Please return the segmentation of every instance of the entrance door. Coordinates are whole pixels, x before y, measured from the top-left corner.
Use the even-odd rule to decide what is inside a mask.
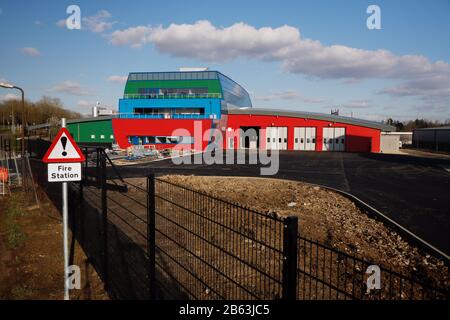
[[[334,149],[334,128],[330,128],[326,127],[327,128],[323,128],[323,151],[333,151]]]
[[[241,141],[240,148],[243,149],[258,149],[259,147],[259,133],[260,127],[240,127],[242,134],[240,141]]]
[[[335,127],[331,128],[323,128],[323,151],[345,151],[345,128]]]
[[[270,150],[274,150],[278,149],[278,136],[277,132],[278,132],[276,127],[267,127],[266,130],[267,144],[266,148]]]
[[[312,127],[306,127],[305,130],[305,150],[312,151],[316,150],[315,149],[316,137],[316,128]]]
[[[277,128],[278,134],[278,150],[287,150],[287,127],[279,127]]]
[[[276,150],[287,150],[287,127],[267,127],[266,129],[267,149]]]
[[[335,134],[334,139],[335,147],[335,151],[345,151],[345,128],[335,128]]]

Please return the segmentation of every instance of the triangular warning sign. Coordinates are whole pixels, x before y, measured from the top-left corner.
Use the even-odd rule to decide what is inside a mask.
[[[42,161],[46,163],[66,163],[81,162],[85,161],[85,157],[76,143],[66,128],[61,128],[43,158]]]

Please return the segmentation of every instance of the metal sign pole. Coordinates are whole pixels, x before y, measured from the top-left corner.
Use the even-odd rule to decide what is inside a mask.
[[[62,195],[63,235],[64,273],[64,300],[69,300],[69,290],[75,288],[79,289],[80,283],[80,271],[78,266],[69,266],[68,215],[68,181],[81,181],[81,163],[85,161],[85,157],[72,137],[66,126],[66,118],[61,118],[61,128],[42,160],[47,166],[48,182],[62,182]],[[73,288],[71,285],[71,277],[73,276],[75,281]],[[74,274],[68,274],[73,268]]]
[[[63,209],[62,207],[63,215],[63,235],[64,257],[64,300],[70,300],[69,293],[68,272],[69,264],[68,241],[68,186],[67,182],[62,182],[62,193]],[[62,117],[61,122],[61,127],[64,128],[66,127],[66,119]]]

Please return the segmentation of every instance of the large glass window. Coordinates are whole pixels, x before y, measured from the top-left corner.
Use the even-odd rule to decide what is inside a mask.
[[[218,79],[217,72],[211,71],[195,71],[191,72],[159,72],[137,73],[130,73],[129,80],[133,80],[133,81],[137,80],[144,81],[148,80],[152,81],[163,80],[211,80]]]
[[[134,108],[134,113],[137,114],[149,115],[156,114],[188,114],[203,115],[204,113],[204,108]]]
[[[219,73],[219,77],[221,84],[223,93],[223,97],[226,102],[234,105],[238,107],[252,107],[252,104],[249,95],[246,90],[239,85],[235,82]]]
[[[137,92],[141,95],[196,95],[207,94],[208,92],[208,88],[206,87],[198,87],[194,88],[139,88]]]

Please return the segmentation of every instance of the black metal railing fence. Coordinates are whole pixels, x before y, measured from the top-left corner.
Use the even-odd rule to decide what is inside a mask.
[[[258,211],[152,175],[144,179],[124,179],[109,159],[103,148],[82,147],[87,159],[83,166],[84,179],[79,183],[71,183],[71,193],[74,204],[71,208],[72,226],[74,233],[93,262],[111,296],[120,299],[320,299],[448,299],[448,286],[413,274],[404,275],[379,266],[381,288],[367,292],[368,268],[374,264],[331,247],[301,236],[298,232],[298,219],[294,217],[284,217]],[[54,196],[58,193],[58,189],[48,185],[44,176],[38,182]],[[42,157],[43,143],[35,141],[33,146],[36,156]],[[44,169],[38,157],[33,162],[41,176]]]

